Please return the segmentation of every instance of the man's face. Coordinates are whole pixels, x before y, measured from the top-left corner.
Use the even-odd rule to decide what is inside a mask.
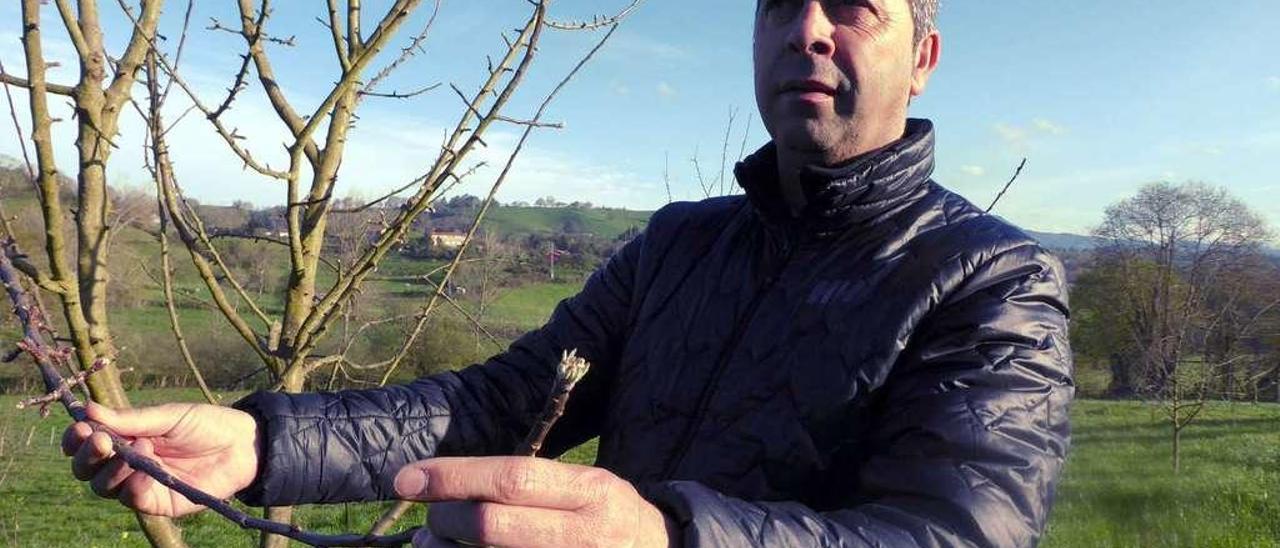
[[[834,165],[898,139],[903,134],[909,97],[921,93],[936,60],[938,45],[936,32],[926,37],[920,50],[915,49],[913,20],[908,0],[758,0],[754,46],[755,90],[762,121],[780,149],[806,157],[811,161]]]

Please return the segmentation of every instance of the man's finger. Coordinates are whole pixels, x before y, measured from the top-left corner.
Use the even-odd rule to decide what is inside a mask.
[[[114,455],[111,439],[108,435],[102,432],[95,432],[78,448],[72,462],[73,476],[82,481],[87,481],[92,478],[105,461]]]
[[[92,429],[88,424],[81,422],[75,422],[64,431],[61,446],[64,455],[69,457],[74,455],[79,448],[92,433]]]
[[[169,433],[192,409],[192,404],[169,404],[150,407],[123,409],[114,409],[94,403],[89,403],[86,408],[88,416],[91,420],[99,423],[118,435],[129,437],[159,437]]]
[[[577,509],[600,499],[608,488],[612,476],[602,469],[529,457],[481,457],[477,458],[438,458],[415,462],[402,468],[395,478],[396,493],[401,499],[427,501],[474,500],[496,502],[515,505],[569,510]]]
[[[412,544],[413,548],[462,548],[462,545],[456,543],[432,534],[427,527],[423,527],[416,532],[412,539]]]
[[[135,471],[125,463],[123,459],[114,459],[97,471],[90,482],[91,489],[98,495],[105,498],[114,498],[118,492],[120,486],[127,477]]]
[[[428,527],[433,535],[460,541],[465,544],[485,546],[519,546],[523,548],[556,547],[579,545],[584,539],[577,537],[576,532],[581,528],[576,526],[580,518],[570,511],[509,505],[489,502],[439,502],[431,505],[427,520]]]

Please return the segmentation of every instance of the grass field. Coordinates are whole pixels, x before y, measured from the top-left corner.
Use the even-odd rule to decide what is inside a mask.
[[[1175,476],[1170,471],[1166,430],[1153,417],[1150,408],[1135,402],[1078,401],[1073,411],[1074,445],[1043,547],[1280,547],[1280,405],[1216,404],[1186,434],[1182,474]],[[146,546],[132,516],[111,502],[98,499],[69,475],[69,464],[56,447],[56,438],[68,422],[60,412],[42,421],[34,413],[14,410],[15,397],[0,397],[0,514],[0,543],[16,546]],[[297,520],[306,527],[331,532],[359,531],[374,519],[382,504],[352,504],[302,508]],[[255,537],[208,513],[180,521],[191,546],[253,546]],[[135,393],[135,402],[198,400],[198,394],[188,390],[152,390]],[[591,462],[595,448],[586,445],[566,456],[566,461]],[[401,523],[420,523],[424,512],[419,508]]]
[[[1181,474],[1171,473],[1169,427],[1155,420],[1151,408],[1134,402],[1079,401],[1073,411],[1074,445],[1043,547],[1153,547],[1157,546],[1280,547],[1280,406],[1273,404],[1214,404],[1200,419],[1185,431]]]
[[[551,283],[547,282],[524,285],[502,293],[488,309],[485,315],[486,321],[529,329],[542,325],[548,318],[556,303],[577,293],[581,288],[581,283]]]
[[[0,544],[9,546],[148,547],[132,514],[114,502],[97,498],[87,487],[71,478],[69,459],[63,457],[57,444],[62,431],[70,422],[59,408],[49,418],[41,420],[36,412],[15,410],[15,396],[0,396]],[[296,513],[296,522],[307,529],[331,533],[365,531],[388,505],[380,503],[305,506]],[[179,520],[186,539],[192,547],[257,547],[257,534],[240,529],[210,511]],[[139,404],[179,401],[200,401],[200,395],[194,389],[140,390],[130,395]],[[565,455],[561,460],[589,464],[594,458],[595,446],[589,443]],[[421,524],[426,514],[420,505],[400,521],[400,528]],[[240,394],[225,394],[225,400],[232,400]]]
[[[568,225],[576,225],[577,230],[605,237],[612,238],[634,227],[643,227],[653,212],[595,208],[590,209],[562,207],[558,208],[505,206],[493,210],[486,216],[485,225],[487,229],[495,230],[501,234],[530,233],[540,233],[547,234],[559,231]]]

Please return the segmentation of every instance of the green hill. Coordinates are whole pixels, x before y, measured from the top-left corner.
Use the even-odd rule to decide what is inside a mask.
[[[587,233],[608,238],[613,238],[634,227],[643,227],[653,212],[616,209],[594,208],[501,206],[490,209],[483,226],[504,235],[536,233],[546,234],[555,233]]]

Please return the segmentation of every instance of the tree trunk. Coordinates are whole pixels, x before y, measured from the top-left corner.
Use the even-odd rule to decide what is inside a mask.
[[[291,523],[294,507],[290,506],[283,507],[268,507],[264,509],[264,515],[266,518],[279,523]],[[286,537],[264,533],[260,536],[260,548],[289,548],[289,539]]]
[[[186,546],[182,538],[182,530],[178,527],[168,518],[135,513],[139,524],[144,534],[153,547],[162,548],[182,548]]]
[[[1109,367],[1111,374],[1111,378],[1108,389],[1108,392],[1111,397],[1127,397],[1133,395],[1133,390],[1131,378],[1131,367],[1130,362],[1124,354],[1120,352],[1112,352],[1109,357]]]

